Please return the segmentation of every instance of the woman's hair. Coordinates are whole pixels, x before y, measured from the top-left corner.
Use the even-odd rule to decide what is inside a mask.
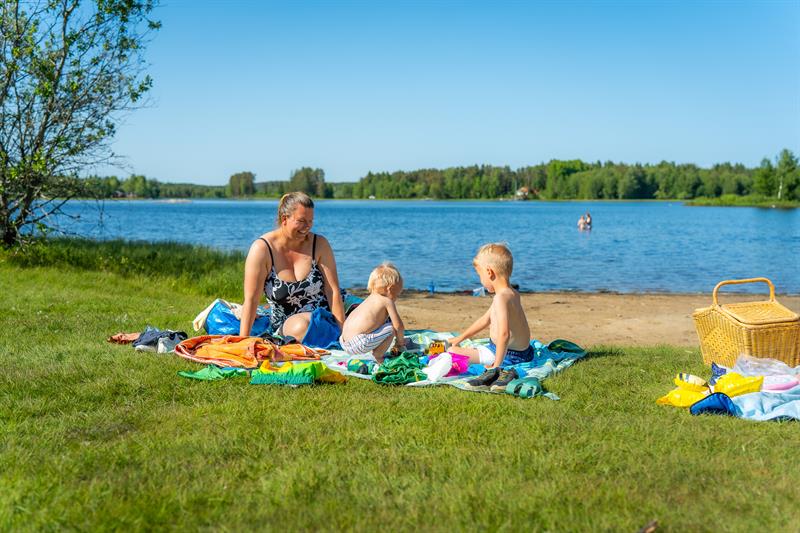
[[[373,270],[369,276],[367,289],[371,293],[381,290],[384,291],[390,287],[396,285],[402,285],[403,282],[402,277],[395,265],[390,262],[384,262]]]
[[[279,226],[282,223],[283,219],[290,217],[298,205],[308,208],[314,208],[314,202],[306,193],[297,191],[285,194],[280,199],[278,207],[277,222]]]

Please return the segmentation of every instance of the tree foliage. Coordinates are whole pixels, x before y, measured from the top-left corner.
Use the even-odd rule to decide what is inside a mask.
[[[791,201],[800,200],[800,173],[797,157],[788,149],[782,151],[774,160],[764,159],[758,168],[748,168],[740,164],[721,163],[705,169],[692,164],[678,164],[664,161],[653,165],[553,160],[547,163],[515,169],[487,165],[391,172],[370,172],[357,182],[325,183],[323,170],[305,167],[293,172],[289,181],[269,181],[250,184],[252,173],[246,172],[232,176],[228,187],[162,183],[139,176],[132,176],[120,182],[116,177],[86,179],[85,186],[93,189],[93,196],[106,198],[123,196],[144,198],[193,197],[197,198],[249,196],[276,197],[290,191],[300,190],[318,198],[393,198],[492,199],[511,196],[522,187],[528,188],[531,197],[542,199],[689,199],[757,195],[765,201],[770,198]],[[234,176],[245,175],[246,189],[234,185]]]
[[[251,196],[255,193],[255,174],[248,171],[233,174],[229,179],[228,190],[228,195],[232,197]]]
[[[17,244],[24,236],[24,228],[34,225],[44,228],[67,200],[86,193],[84,181],[76,178],[86,167],[115,159],[109,143],[115,132],[115,125],[121,114],[138,106],[153,82],[144,72],[143,50],[149,36],[160,25],[148,18],[153,8],[153,0],[96,0],[92,2],[77,0],[3,0],[0,4],[0,159],[0,233],[5,246]]]

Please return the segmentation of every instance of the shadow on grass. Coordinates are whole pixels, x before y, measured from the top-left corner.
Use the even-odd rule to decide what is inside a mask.
[[[621,348],[600,346],[601,347],[595,347],[587,351],[586,356],[582,359],[610,357],[616,357],[625,355],[625,351]]]

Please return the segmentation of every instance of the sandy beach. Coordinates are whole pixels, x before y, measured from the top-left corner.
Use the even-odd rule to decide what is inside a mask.
[[[560,338],[571,340],[585,347],[596,345],[646,345],[665,344],[681,346],[698,346],[698,340],[691,316],[693,310],[711,305],[711,294],[624,294],[602,293],[526,293],[521,296],[533,337],[545,341]],[[476,297],[463,294],[431,294],[419,292],[406,292],[398,301],[398,306],[407,328],[429,328],[439,331],[460,331],[483,313],[490,304],[490,296]],[[765,299],[764,295],[729,294],[720,296],[720,304]],[[783,305],[795,312],[800,312],[800,296],[779,296],[775,298]]]

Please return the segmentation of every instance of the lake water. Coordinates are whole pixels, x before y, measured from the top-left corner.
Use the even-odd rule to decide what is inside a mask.
[[[515,257],[513,281],[526,291],[574,290],[579,291],[709,292],[719,280],[763,276],[772,279],[779,292],[800,294],[800,210],[745,208],[689,207],[677,202],[501,202],[363,201],[317,201],[314,230],[326,236],[333,246],[343,287],[365,286],[370,270],[381,261],[392,260],[403,274],[407,287],[440,291],[464,290],[480,286],[470,262],[479,245],[492,241],[507,242]],[[96,201],[73,201],[68,204],[68,212],[81,215],[80,221],[61,221],[62,228],[98,239],[171,240],[245,252],[253,240],[274,226],[277,201],[206,201],[175,203],[152,201],[105,201],[101,224]],[[592,212],[594,228],[591,232],[578,232],[575,222],[586,209]],[[754,285],[751,292],[765,289]]]

